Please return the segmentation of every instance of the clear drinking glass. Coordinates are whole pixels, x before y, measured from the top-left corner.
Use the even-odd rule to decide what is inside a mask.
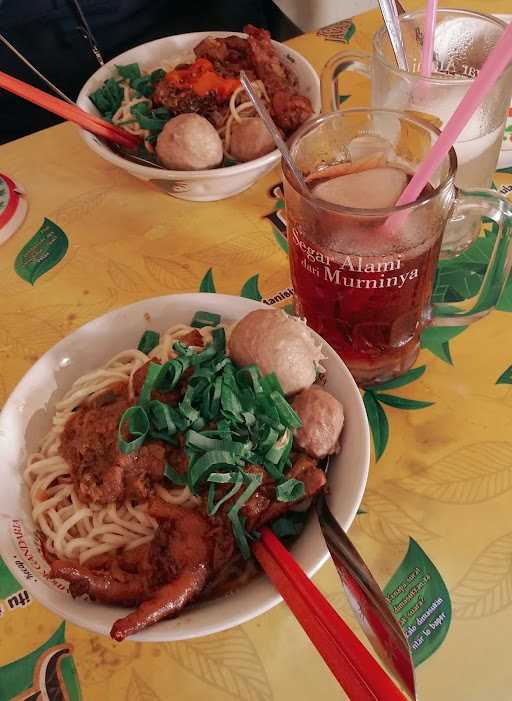
[[[297,313],[335,348],[360,384],[368,385],[388,380],[405,372],[417,358],[421,331],[428,325],[468,325],[489,312],[497,302],[508,275],[511,261],[507,262],[512,212],[509,202],[493,190],[457,191],[454,185],[456,174],[456,156],[453,148],[431,180],[431,185],[413,204],[373,210],[371,204],[376,191],[367,192],[368,209],[358,209],[333,204],[298,189],[288,168],[283,161],[284,189],[288,232],[289,258]],[[430,150],[439,133],[435,127],[409,114],[389,110],[355,109],[326,114],[304,124],[291,140],[291,154],[305,175],[331,164],[354,160],[376,153],[385,154],[387,160],[412,174]],[[431,297],[444,229],[452,217],[467,225],[474,216],[487,216],[499,224],[499,231],[489,266],[479,293],[465,309],[431,304]]]
[[[438,9],[436,17],[433,70],[430,79],[419,74],[425,16],[424,10],[400,16],[400,23],[409,71],[402,71],[397,67],[388,33],[384,25],[373,37],[373,53],[343,52],[336,55],[326,64],[322,76],[322,100],[324,113],[338,108],[338,86],[342,73],[348,70],[362,73],[372,80],[372,107],[411,111],[441,128],[457,107],[490,52],[506,27],[505,23],[496,17],[464,10]],[[455,144],[458,166],[455,183],[460,188],[490,187],[503,141],[503,134],[512,92],[512,63],[496,83]],[[454,221],[446,230],[442,250],[464,249],[479,233],[479,220],[474,217],[470,227],[466,221],[463,226]]]

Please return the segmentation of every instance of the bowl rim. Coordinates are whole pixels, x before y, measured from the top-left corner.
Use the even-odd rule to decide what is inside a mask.
[[[214,175],[218,177],[226,177],[245,173],[253,169],[262,168],[278,162],[281,155],[277,148],[269,153],[252,160],[227,167],[189,171],[164,169],[145,166],[129,161],[118,155],[102,143],[97,136],[80,127],[80,135],[87,145],[99,155],[124,169],[145,176],[152,180],[159,179],[194,180]],[[133,47],[114,57],[94,72],[82,86],[75,103],[90,114],[101,116],[88,98],[92,85],[97,79],[98,74],[108,68],[112,68],[128,54],[136,50],[151,46],[169,39],[176,39],[196,37],[198,41],[208,36],[221,37],[231,36],[248,37],[244,32],[214,31],[192,32],[162,37]],[[317,89],[316,94],[312,99],[317,101],[317,108],[313,104],[314,110],[313,118],[320,112],[320,78],[310,61],[297,51],[286,44],[272,39],[272,44],[278,47],[278,51],[288,51],[294,63],[298,61],[309,74]]]
[[[226,318],[230,315],[229,304],[240,304],[241,299],[249,312],[255,309],[270,309],[269,305],[236,296],[216,293],[180,293],[147,298],[108,311],[84,324],[65,336],[45,352],[20,379],[6,400],[3,408],[10,410],[12,405],[16,405],[18,395],[44,365],[48,356],[65,350],[70,338],[75,335],[88,333],[100,320],[106,321],[119,315],[135,313],[143,309],[145,304],[159,304],[168,303],[170,309],[174,299],[179,298],[186,302],[188,297],[214,299],[223,306],[227,305]],[[252,620],[273,608],[283,600],[280,594],[269,583],[270,593],[262,597],[261,603],[249,604],[244,610],[225,615],[216,622],[208,624],[201,631],[175,628],[171,635],[166,635],[162,626],[152,626],[129,638],[135,642],[168,642],[196,638],[220,632]],[[314,337],[322,342],[323,348],[328,349],[348,383],[362,420],[359,425],[361,454],[361,476],[358,482],[352,506],[345,520],[347,530],[353,522],[362,500],[368,479],[370,460],[370,436],[368,420],[360,392],[347,367],[326,341],[310,329]],[[108,626],[96,617],[85,618],[77,609],[66,604],[68,594],[57,598],[45,593],[54,591],[44,579],[36,574],[37,584],[31,579],[20,582],[40,603],[65,620],[93,632],[108,636]],[[310,566],[303,568],[309,577],[313,577],[329,558],[327,546],[323,543]],[[3,561],[14,576],[18,579],[20,574],[10,557],[4,557]],[[7,412],[1,411],[0,416],[0,433]],[[231,318],[243,318],[238,312],[234,311]],[[24,489],[22,477],[20,472],[20,486]],[[81,373],[87,372],[87,368],[81,368]],[[13,518],[8,516],[8,521],[12,524]],[[49,411],[48,403],[45,410]],[[4,543],[6,538],[4,529]]]

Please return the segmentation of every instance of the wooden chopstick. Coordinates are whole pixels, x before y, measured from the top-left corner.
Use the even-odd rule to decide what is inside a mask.
[[[306,575],[294,559],[270,529],[264,528],[261,534],[261,538],[253,544],[253,552],[256,558],[299,622],[344,690],[352,701],[408,701],[404,695]]]
[[[88,113],[74,104],[70,104],[31,85],[0,71],[0,87],[57,115],[82,127],[95,134],[129,149],[134,149],[141,143],[140,138],[94,115]]]

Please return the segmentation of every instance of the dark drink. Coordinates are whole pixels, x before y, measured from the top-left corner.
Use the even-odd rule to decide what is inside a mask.
[[[396,250],[391,256],[362,255],[332,251],[304,239],[289,212],[288,240],[292,282],[294,287],[296,311],[316,331],[331,344],[343,359],[358,382],[363,384],[388,379],[407,370],[415,360],[419,349],[419,335],[430,314],[430,301],[441,240],[440,234],[407,251]]]

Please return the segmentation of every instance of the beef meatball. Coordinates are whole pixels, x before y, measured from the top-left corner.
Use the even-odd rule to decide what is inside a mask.
[[[330,454],[337,452],[339,445],[339,440],[344,421],[343,407],[337,399],[320,387],[314,385],[299,393],[293,400],[292,407],[298,414],[303,424],[295,433],[295,444],[312,457],[319,459],[323,458]]]
[[[166,123],[158,137],[156,147],[157,156],[162,164],[166,167],[173,170],[199,170],[215,168],[220,165],[223,159],[223,147],[222,142],[217,132],[207,119],[194,113],[188,113],[179,115],[171,119]]]
[[[316,346],[310,331],[302,321],[287,315],[283,311],[261,309],[249,313],[237,323],[231,333],[228,345],[229,354],[236,363],[241,366],[256,364],[263,374],[275,373],[285,393],[294,394],[312,385],[316,378],[317,369],[322,356],[320,348]]]
[[[276,149],[273,140],[260,117],[249,117],[247,118],[242,118],[240,122],[233,122],[231,130],[231,140],[229,150],[234,159],[241,162],[249,161],[260,157]]]

